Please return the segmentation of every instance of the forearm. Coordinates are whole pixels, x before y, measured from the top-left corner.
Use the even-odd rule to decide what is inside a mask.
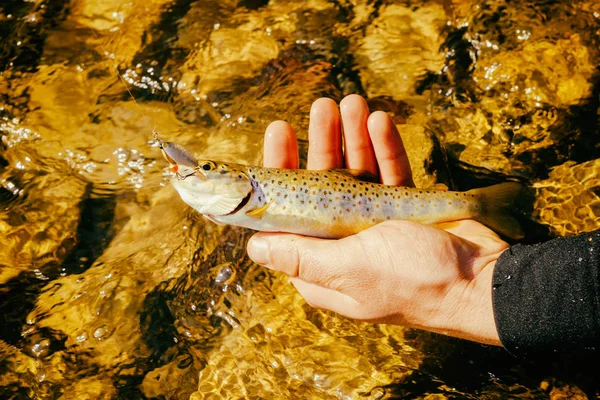
[[[596,347],[600,341],[600,307],[599,284],[600,233],[596,232],[569,238],[560,238],[541,244],[529,246],[517,245],[506,251],[500,256],[494,270],[492,295],[495,319],[500,339],[507,350],[516,355],[544,352],[583,350]]]

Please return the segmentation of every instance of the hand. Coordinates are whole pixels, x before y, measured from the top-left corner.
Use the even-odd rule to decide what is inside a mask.
[[[327,240],[282,233],[258,233],[248,242],[248,254],[256,262],[274,270],[288,274],[296,288],[310,305],[334,311],[347,317],[368,321],[404,325],[485,343],[500,345],[495,325],[492,303],[492,277],[495,261],[508,245],[493,232],[476,221],[466,220],[433,227],[406,221],[387,221],[352,236],[337,240]],[[314,102],[311,111],[309,129],[308,169],[346,168],[366,170],[379,175],[383,184],[414,186],[406,152],[399,134],[390,117],[384,112],[370,113],[363,97],[351,94],[340,102],[341,120],[336,103],[329,99],[320,99]],[[290,125],[282,121],[275,121],[267,128],[264,145],[264,165],[268,167],[298,168],[298,153],[295,133]]]

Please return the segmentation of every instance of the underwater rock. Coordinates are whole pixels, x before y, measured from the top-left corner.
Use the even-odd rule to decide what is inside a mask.
[[[365,324],[349,320],[331,313],[316,310],[307,305],[285,276],[279,275],[253,282],[257,274],[264,274],[262,267],[255,266],[246,274],[243,295],[231,300],[230,313],[236,317],[236,325],[207,356],[206,366],[200,373],[198,391],[192,395],[191,399],[245,397],[249,392],[258,397],[292,398],[312,396],[320,398],[358,398],[393,382],[398,383],[410,376],[412,370],[418,367],[422,357],[419,351],[403,343],[403,328],[390,326]]]
[[[600,229],[600,160],[593,160],[588,162],[577,164],[573,162],[568,162],[552,169],[547,179],[536,182],[531,186],[535,189],[535,198],[533,219],[549,227],[551,234],[557,236],[568,236]]]
[[[427,72],[438,73],[443,68],[445,59],[439,50],[443,42],[442,30],[446,23],[447,17],[441,5],[433,4],[413,8],[395,4],[382,7],[377,18],[368,25],[364,37],[357,39],[352,48],[360,74],[362,85],[369,97],[388,95],[406,101],[412,97],[417,97],[416,88],[419,82]]]
[[[473,168],[485,169],[495,173],[533,178],[543,177],[549,165],[556,165],[575,157],[582,161],[598,157],[598,152],[583,145],[596,134],[587,121],[596,113],[592,98],[593,78],[600,53],[595,49],[597,40],[585,29],[575,33],[572,25],[592,25],[594,18],[591,13],[580,12],[576,6],[553,3],[543,7],[543,13],[524,4],[508,7],[502,2],[481,3],[461,2],[456,9],[454,24],[448,27],[449,34],[445,44],[447,59],[443,72],[431,86],[432,118],[429,125],[447,148],[450,159],[468,169]],[[523,22],[522,14],[530,17]]]
[[[221,11],[219,18],[207,19],[204,5],[193,5],[179,28],[177,45],[189,52],[183,67],[177,67],[182,76],[174,100],[179,118],[183,121],[208,127],[218,125],[230,126],[238,121],[257,122],[256,114],[268,117],[268,122],[258,130],[263,131],[267,124],[276,116],[292,119],[305,114],[303,107],[299,113],[298,106],[314,100],[320,95],[329,95],[331,83],[318,87],[321,70],[331,73],[332,59],[340,58],[333,50],[340,46],[330,25],[318,23],[335,10],[331,3],[317,0],[306,2],[270,3],[250,13],[246,8],[227,3],[219,4]],[[295,91],[284,98],[277,92],[283,88]],[[285,102],[280,105],[268,102],[264,95]],[[289,84],[302,81],[306,86]],[[194,30],[199,25],[203,26],[205,30]],[[271,88],[278,93],[270,93]]]
[[[101,58],[111,62],[112,68],[124,65],[129,66],[146,41],[149,28],[153,25],[159,23],[162,15],[173,1],[167,0],[150,0],[139,6],[127,0],[109,0],[100,2],[92,0],[79,0],[70,4],[68,16],[48,36],[44,52],[45,62],[49,64],[62,63],[66,60],[71,64],[90,62],[90,49],[94,49]]]
[[[438,183],[443,183],[450,187],[451,184],[445,161],[445,156],[432,132],[420,125],[406,124],[396,125],[405,146],[411,167],[414,182],[417,187],[424,188],[429,188]]]
[[[42,280],[56,277],[63,272],[60,266],[76,243],[76,233],[80,219],[80,204],[86,191],[85,183],[67,174],[56,171],[52,173],[36,171],[23,171],[12,168],[4,171],[0,177],[3,186],[10,186],[13,199],[0,215],[0,284],[4,284],[22,273]],[[24,154],[22,164],[29,167]],[[50,215],[45,212],[49,209],[53,210]],[[8,159],[15,156],[13,152]],[[34,155],[28,154],[34,159]]]
[[[141,339],[139,315],[142,309],[145,296],[159,284],[186,273],[189,262],[198,245],[198,231],[203,225],[198,223],[189,226],[185,218],[186,208],[172,206],[173,201],[177,201],[175,192],[170,187],[158,192],[149,209],[138,208],[138,213],[131,211],[129,220],[102,254],[91,267],[82,273],[62,277],[50,283],[38,297],[35,308],[28,317],[32,332],[41,329],[51,329],[64,335],[65,348],[70,352],[88,353],[96,365],[108,368],[111,376],[119,372],[116,366],[133,362],[139,358],[149,357],[151,350]],[[206,236],[202,240],[210,241],[210,231],[205,231]],[[130,375],[136,371],[123,371],[122,375]]]

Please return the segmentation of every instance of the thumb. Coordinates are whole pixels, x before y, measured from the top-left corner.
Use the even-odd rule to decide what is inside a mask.
[[[321,239],[291,234],[273,233],[258,233],[250,239],[247,246],[248,254],[253,261],[274,270],[283,272],[290,276],[299,278],[303,281],[325,286],[333,289],[337,289],[343,278],[362,261],[363,254],[353,237],[336,240]]]

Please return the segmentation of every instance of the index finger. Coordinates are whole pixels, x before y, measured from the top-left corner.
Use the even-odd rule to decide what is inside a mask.
[[[281,168],[294,169],[298,168],[299,162],[297,141],[295,133],[291,125],[283,121],[273,121],[267,128],[265,134],[263,147],[264,151],[263,158],[263,166],[269,168]]]
[[[315,101],[312,106],[310,114],[309,131],[309,148],[308,153],[307,168],[314,170],[340,168],[343,166],[343,160],[339,112],[337,104],[331,99],[327,98],[322,98]]]

